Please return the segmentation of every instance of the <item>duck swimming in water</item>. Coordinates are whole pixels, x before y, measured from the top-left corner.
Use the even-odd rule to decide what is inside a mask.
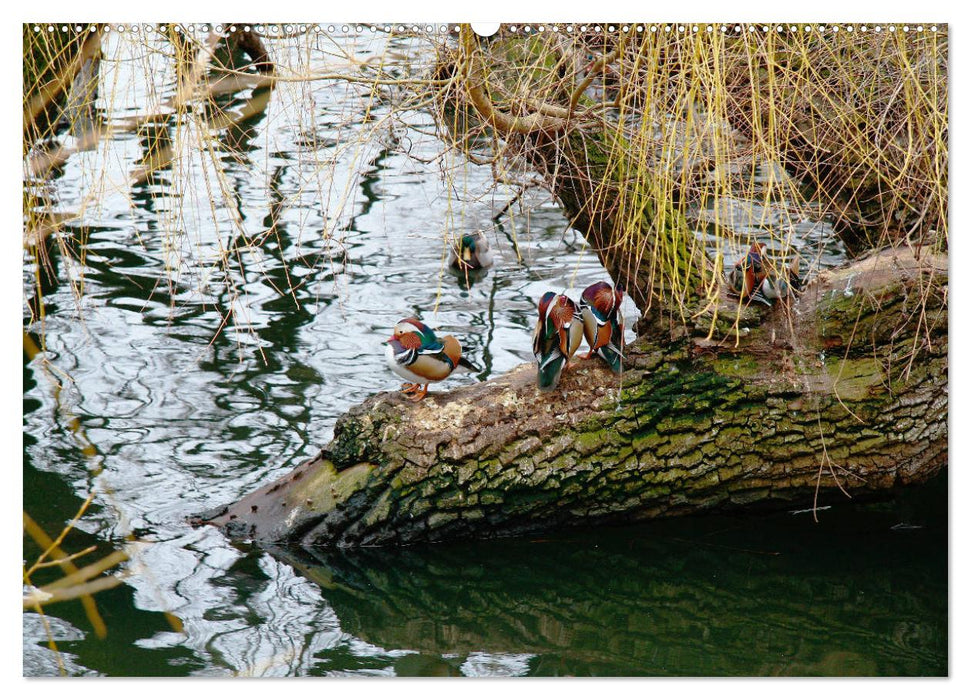
[[[485,234],[480,229],[470,234],[463,235],[459,240],[457,246],[453,247],[449,262],[450,266],[459,271],[479,270],[487,268],[493,265],[494,257]]]

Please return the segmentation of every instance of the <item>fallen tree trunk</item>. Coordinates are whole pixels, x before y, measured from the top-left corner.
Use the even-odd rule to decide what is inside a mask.
[[[214,524],[234,538],[324,546],[382,545],[519,534],[563,526],[626,521],[757,504],[811,507],[819,501],[925,481],[947,462],[947,259],[940,257],[915,258],[885,251],[840,269],[824,272],[791,307],[745,312],[753,325],[739,341],[730,330],[723,340],[686,336],[674,341],[643,337],[629,347],[622,382],[595,360],[577,362],[551,395],[537,392],[534,365],[524,365],[501,377],[412,403],[395,393],[380,393],[339,418],[331,444],[291,473],[228,506],[194,519],[197,524]]]

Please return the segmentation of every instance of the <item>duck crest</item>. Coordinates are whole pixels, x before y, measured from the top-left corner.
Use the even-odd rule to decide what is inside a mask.
[[[586,288],[581,296],[581,305],[593,309],[601,319],[605,320],[619,309],[624,293],[607,282],[598,282]]]

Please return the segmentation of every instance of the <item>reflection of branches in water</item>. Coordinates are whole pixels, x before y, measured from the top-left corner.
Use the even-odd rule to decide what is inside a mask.
[[[483,348],[483,371],[479,378],[483,381],[492,375],[492,366],[493,360],[491,348],[495,332],[495,309],[496,293],[498,285],[498,275],[493,275],[492,280],[487,307],[487,311],[488,319],[486,324],[487,332],[487,336]]]
[[[878,546],[861,554],[857,542],[842,548],[831,539],[848,527],[858,531],[864,516],[843,511],[841,522],[805,529],[804,520],[782,515],[747,523],[719,518],[626,530],[561,535],[546,540],[490,542],[388,550],[328,551],[271,549],[272,553],[321,586],[323,598],[335,609],[344,631],[385,648],[406,648],[433,655],[485,652],[538,654],[537,664],[568,660],[569,673],[800,675],[901,673],[940,673],[946,663],[946,604],[923,586],[946,566],[946,553],[917,552],[919,545],[909,546],[900,553],[901,580],[892,592],[868,581],[869,557],[882,561]],[[887,642],[887,630],[919,623],[923,635],[907,649]],[[809,562],[798,553],[807,546],[826,554]],[[845,654],[841,663],[827,657],[836,648]],[[846,589],[862,592],[847,602]]]
[[[23,608],[35,611],[40,617],[47,635],[49,648],[54,652],[61,673],[65,675],[66,670],[47,619],[45,608],[56,603],[78,600],[97,638],[104,639],[108,631],[94,598],[95,594],[114,588],[123,580],[119,573],[105,573],[134,558],[129,551],[117,549],[95,561],[79,566],[80,560],[96,551],[97,547],[93,545],[72,553],[65,551],[65,542],[99,494],[121,511],[114,502],[114,492],[102,474],[102,454],[89,437],[80,419],[62,400],[62,388],[71,379],[55,365],[40,356],[41,350],[29,333],[23,332],[24,352],[29,360],[40,360],[40,366],[51,385],[54,402],[63,424],[67,426],[87,464],[91,478],[99,478],[98,487],[92,487],[74,515],[54,539],[25,510],[23,514],[23,532],[40,551],[33,563],[23,565]],[[174,632],[182,632],[182,621],[172,613],[164,612],[165,617]],[[62,576],[39,585],[40,580],[48,578],[44,572],[54,567],[60,568]],[[135,541],[134,533],[127,531],[124,539],[131,544]]]
[[[344,230],[357,232],[356,222],[358,218],[363,218],[370,212],[373,206],[382,199],[374,191],[374,186],[380,179],[380,175],[386,168],[383,164],[390,154],[390,150],[385,148],[380,150],[368,163],[359,181],[359,186],[364,199],[361,209],[351,217]]]
[[[302,180],[294,189],[278,183],[273,194],[274,219],[317,186],[325,241],[331,241],[317,255],[318,262],[326,255],[331,268],[347,264],[344,242],[331,238],[331,230],[355,231],[359,218],[369,213],[378,196],[372,189],[392,151],[422,160],[416,138],[436,144],[438,162],[447,151],[436,134],[420,128],[436,98],[433,89],[451,82],[425,76],[427,64],[407,57],[416,49],[415,36],[391,35],[376,42],[381,49],[374,56],[357,50],[345,37],[289,34],[282,38],[264,36],[264,51],[239,44],[245,25],[237,25],[238,33],[195,33],[171,24],[163,34],[95,34],[99,44],[104,37],[110,57],[94,75],[111,87],[101,95],[110,127],[92,138],[115,141],[123,133],[137,132],[143,152],[129,170],[129,197],[155,216],[145,218],[146,225],[165,239],[168,297],[174,305],[180,270],[198,270],[200,296],[220,300],[216,336],[231,328],[241,344],[240,332],[255,332],[243,302],[243,282],[247,275],[247,251],[264,246],[272,227],[253,233],[247,223],[240,187],[253,179],[234,176],[234,170],[260,167],[245,156],[260,133],[272,136],[278,124],[269,115],[290,119],[295,112],[300,122],[309,111],[307,150],[301,152]],[[326,92],[305,90],[304,85],[339,81],[340,100],[351,107],[338,122],[326,125],[335,138],[320,138],[316,104]],[[213,220],[229,227],[229,237],[187,246],[180,240],[205,227],[186,218],[190,211],[204,217],[208,208]],[[117,108],[128,91],[158,100],[139,104],[141,115]],[[452,197],[466,207],[488,195],[484,192],[470,199],[442,169]],[[162,70],[171,70],[172,81],[156,99],[153,84]],[[286,286],[266,280],[275,293],[298,299],[285,269]],[[100,173],[92,171],[90,179],[104,190],[112,186],[106,163]],[[396,137],[374,157],[370,147],[391,129]],[[320,70],[320,56],[341,60],[346,70]],[[84,196],[98,208],[101,194],[92,187]],[[36,230],[44,232],[63,224],[56,222],[44,224],[38,215]],[[362,208],[349,211],[356,190],[363,193]],[[351,174],[345,185],[334,187],[338,172]],[[421,37],[438,47],[448,39],[444,36]],[[491,162],[497,183],[514,180],[500,173]],[[150,247],[158,244],[135,230],[142,244]],[[145,61],[144,78],[129,69]],[[265,71],[265,60],[273,53],[273,72]],[[371,159],[367,167],[354,167],[361,159]],[[323,41],[333,45],[333,52],[317,45]],[[168,206],[156,206],[161,193]],[[84,99],[74,99],[71,106],[84,105]],[[454,159],[448,169],[463,167]]]
[[[24,229],[32,275],[25,275],[30,324],[44,319],[44,296],[67,274],[75,299],[83,296],[82,280],[74,274],[113,272],[111,287],[119,307],[131,308],[130,298],[164,296],[174,306],[181,295],[179,277],[184,266],[200,274],[200,293],[220,306],[221,326],[245,326],[236,320],[241,292],[251,276],[249,252],[276,244],[283,262],[282,281],[260,269],[259,278],[280,296],[292,296],[290,313],[276,316],[264,332],[283,353],[294,350],[297,334],[312,314],[299,303],[298,285],[291,284],[284,249],[292,243],[281,214],[302,192],[284,193],[282,167],[271,178],[270,226],[254,235],[247,229],[241,189],[255,178],[236,177],[234,171],[262,166],[246,161],[246,149],[259,132],[282,83],[263,76],[222,72],[215,34],[200,41],[182,34],[173,43],[158,36],[104,35],[99,31],[85,34],[75,58],[66,55],[65,67],[32,96],[29,80],[24,102]],[[118,584],[119,578],[101,575],[130,555],[120,551],[90,565],[81,561],[92,553],[89,548],[70,554],[59,547],[64,535],[52,539],[25,514],[24,529],[44,552],[40,560],[24,567],[24,584],[31,585],[24,603],[41,612],[47,604],[79,597],[98,636],[106,630],[91,594]],[[133,239],[144,248],[120,246],[114,255],[85,257],[91,219],[98,220],[107,197],[121,194],[132,203]],[[83,171],[66,213],[58,199],[61,173],[69,165]],[[259,396],[261,407],[280,409],[284,422],[299,420],[292,408],[269,401],[259,381],[242,381],[238,386]],[[202,230],[207,207],[218,232],[213,245],[199,233],[197,249],[184,245],[190,234]],[[125,267],[143,270],[158,248],[165,257],[165,274],[158,277],[125,271]],[[36,339],[25,334],[25,349],[32,346],[42,369],[57,370],[39,354],[44,346],[44,326],[38,323]],[[174,82],[163,85],[160,98],[154,90],[164,70],[159,61],[173,59]],[[58,582],[42,585],[38,574],[52,565],[62,567],[65,576]],[[81,438],[85,435],[77,418],[66,414],[61,419]],[[315,160],[316,172],[333,171],[336,159]],[[360,146],[352,137],[338,145],[344,154]],[[217,357],[225,336],[215,333],[211,354]],[[186,221],[187,204],[197,206],[198,222]],[[311,366],[300,370],[313,383],[322,383]],[[370,139],[370,127],[356,130],[356,139]],[[229,221],[229,237],[218,231],[219,223]],[[203,314],[206,305],[192,305],[189,314]],[[101,482],[101,497],[111,500],[111,490]],[[339,128],[358,126],[354,114]],[[60,409],[59,383],[55,382],[54,399]],[[133,157],[125,144],[134,144],[137,152]],[[101,60],[103,44],[109,58]],[[132,115],[131,103],[141,112]]]
[[[131,173],[131,183],[136,186],[146,183],[161,170],[174,171],[172,186],[178,189],[197,155],[213,155],[213,177],[205,187],[211,201],[226,201],[230,192],[223,184],[223,172],[215,157],[216,151],[234,153],[239,161],[248,141],[256,135],[255,125],[265,116],[275,86],[295,76],[274,76],[268,50],[257,36],[241,25],[229,34],[213,31],[200,37],[183,27],[167,26],[164,39],[171,46],[176,78],[174,88],[160,103],[161,110],[137,116],[123,115],[112,120],[111,131],[81,128],[92,121],[88,117],[101,73],[91,56],[100,56],[103,35],[110,38],[113,50],[147,48],[146,57],[161,46],[159,35],[148,33],[141,35],[102,34],[101,30],[84,35],[78,55],[25,107],[25,131],[58,93],[72,85],[65,113],[76,134],[75,143],[38,147],[27,156],[24,167],[37,178],[61,168],[74,153],[91,148],[102,138],[115,138],[119,132],[137,129],[144,139],[144,154]],[[305,69],[302,76],[313,81],[359,79],[371,88],[373,97],[380,70],[369,63],[360,65],[371,77],[354,76],[353,72],[316,75]],[[30,241],[62,224],[27,204],[28,230],[34,232]],[[230,96],[251,88],[251,95],[232,111],[218,107],[218,96]],[[245,53],[257,75],[236,66],[239,52]],[[229,219],[247,243],[240,215]],[[117,92],[110,91],[102,97],[110,105],[117,103]],[[219,264],[228,265],[234,256],[225,248]],[[151,84],[157,78],[146,65],[146,83]],[[282,39],[291,44],[300,39],[293,33]],[[210,133],[222,141],[218,148],[213,148]],[[343,149],[354,148],[353,140],[344,140]],[[117,64],[112,63],[106,70],[117,73]],[[357,137],[370,138],[366,128]],[[200,146],[195,153],[188,149],[194,145]],[[80,76],[89,76],[91,81],[80,80]],[[347,61],[353,67],[359,62]],[[227,51],[218,49],[228,44]]]

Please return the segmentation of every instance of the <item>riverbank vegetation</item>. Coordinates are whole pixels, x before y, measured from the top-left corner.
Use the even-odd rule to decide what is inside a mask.
[[[179,289],[225,287],[231,292],[217,333],[246,327],[241,281],[260,268],[249,253],[274,237],[284,202],[270,173],[262,173],[269,205],[259,232],[244,227],[220,150],[243,155],[260,122],[298,132],[308,165],[298,196],[313,198],[326,211],[326,254],[310,264],[343,264],[341,222],[353,216],[352,185],[366,178],[364,154],[373,145],[411,155],[417,167],[440,169],[445,193],[457,186],[466,163],[490,164],[497,188],[516,192],[495,214],[513,219],[526,189],[548,190],[616,281],[641,310],[642,368],[663,366],[682,371],[698,354],[715,357],[713,367],[691,367],[724,377],[729,356],[737,375],[738,353],[758,380],[797,383],[799,391],[820,400],[817,418],[832,408],[853,415],[839,385],[861,377],[873,409],[915,388],[927,396],[926,372],[908,386],[912,369],[931,358],[946,378],[948,32],[944,25],[597,25],[503,26],[494,38],[477,37],[469,27],[362,27],[359,31],[422,45],[407,68],[385,66],[383,50],[364,61],[353,59],[336,38],[319,27],[225,26],[128,28],[67,25],[66,32],[24,27],[24,111],[25,327],[43,351],[44,289],[55,277],[53,248],[82,308],[86,249],[84,234],[61,235],[64,224],[88,215],[112,195],[165,199],[154,233],[164,239],[170,298],[175,305]],[[885,274],[893,256],[879,255],[879,295],[859,276],[834,314],[857,323],[831,324],[815,302],[806,306],[819,325],[780,324],[773,314],[726,298],[723,274],[754,241],[766,243],[776,273],[798,256],[806,279],[820,278],[819,249],[795,246],[793,229],[807,221],[830,221],[850,249],[861,254],[888,247],[909,260],[896,283]],[[315,106],[305,86],[322,82],[334,86],[333,99],[365,106],[365,119],[350,111],[334,143],[321,143],[312,127]],[[81,210],[67,211],[57,205],[56,178],[65,167],[86,167],[93,162]],[[437,149],[417,150],[400,125],[409,110],[433,114]],[[130,159],[119,166],[95,158],[107,135],[131,134]],[[219,240],[202,242],[191,234],[203,217],[220,218]],[[811,458],[842,488],[825,443]],[[929,443],[941,444],[941,407],[937,404],[927,429]],[[838,353],[836,367],[802,364],[821,350]],[[124,118],[105,119],[104,103],[130,105]],[[936,471],[944,457],[935,449],[922,466]],[[444,223],[441,243],[447,248],[456,226]],[[199,172],[204,173],[204,189],[187,185]],[[295,297],[282,282],[274,285],[281,298]],[[120,53],[105,58],[106,36]],[[832,292],[835,276],[814,288]],[[128,71],[124,90],[117,87],[122,66]],[[336,166],[341,155],[351,154],[350,167]],[[803,425],[794,439],[820,427]],[[772,409],[784,418],[785,401]],[[694,461],[712,457],[699,449]],[[164,196],[151,186],[166,183]]]
[[[521,169],[536,170],[596,249],[615,280],[623,284],[644,312],[658,306],[677,306],[681,321],[718,302],[723,272],[756,240],[766,243],[780,268],[798,254],[804,274],[815,271],[814,251],[793,249],[792,226],[805,218],[830,220],[853,251],[862,252],[891,245],[935,253],[946,253],[948,197],[947,98],[948,38],[945,27],[773,25],[599,25],[583,27],[506,27],[486,41],[466,29],[457,43],[442,50],[438,75],[451,78],[442,93],[439,112],[456,145],[473,158],[483,158],[479,144],[488,143],[499,178]],[[722,243],[711,257],[697,232],[706,232]]]

